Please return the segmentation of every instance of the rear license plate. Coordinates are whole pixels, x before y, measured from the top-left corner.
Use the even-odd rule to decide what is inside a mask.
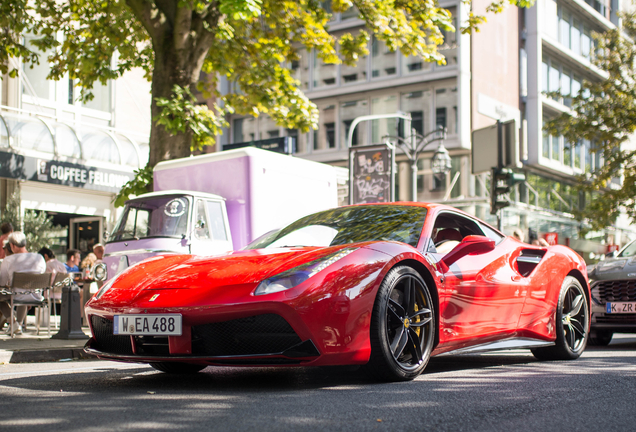
[[[610,314],[631,313],[636,313],[636,302],[607,302],[606,305],[606,313]]]
[[[179,314],[143,314],[141,315],[115,315],[114,320],[113,333],[116,335],[150,335],[173,336],[178,336],[182,334],[182,316]]]

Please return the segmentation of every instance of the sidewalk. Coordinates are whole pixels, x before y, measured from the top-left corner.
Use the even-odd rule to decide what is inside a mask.
[[[48,336],[47,328],[41,328],[38,336],[36,332],[35,324],[31,321],[34,317],[28,316],[27,330],[22,335],[18,335],[12,338],[3,331],[0,334],[0,364],[7,363],[21,363],[40,362],[94,358],[94,356],[88,354],[83,351],[83,348],[88,339],[90,332],[89,327],[83,327],[83,332],[88,336],[84,339],[74,339],[70,340],[52,339]],[[53,325],[51,331],[51,336],[55,335],[58,331]]]

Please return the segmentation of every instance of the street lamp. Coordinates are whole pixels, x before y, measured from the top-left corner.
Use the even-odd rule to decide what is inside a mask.
[[[446,128],[441,127],[423,135],[419,134],[412,128],[410,137],[404,138],[392,136],[386,136],[385,139],[394,140],[407,156],[411,163],[412,184],[411,191],[411,201],[417,201],[417,162],[420,152],[430,144],[439,140],[439,145],[433,156],[431,163],[432,170],[434,174],[446,174],[450,172],[451,168],[451,159],[448,150],[443,146],[443,141],[446,137]]]

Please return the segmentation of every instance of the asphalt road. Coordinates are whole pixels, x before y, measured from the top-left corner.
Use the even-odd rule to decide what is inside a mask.
[[[432,359],[424,374],[412,382],[381,384],[371,381],[355,368],[253,369],[231,368],[208,368],[201,373],[189,376],[172,376],[157,372],[146,366],[97,361],[81,361],[29,364],[8,364],[0,366],[0,430],[93,431],[147,430],[228,431],[591,431],[630,431],[636,429],[636,337],[624,335],[605,348],[589,348],[579,360],[568,362],[538,362],[526,351],[466,356],[446,356]]]

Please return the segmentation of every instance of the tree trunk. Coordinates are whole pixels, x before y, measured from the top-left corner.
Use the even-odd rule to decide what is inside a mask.
[[[161,113],[161,107],[157,106],[156,98],[170,99],[172,95],[172,88],[176,85],[186,88],[197,82],[192,82],[191,77],[199,75],[191,70],[185,70],[179,67],[175,51],[168,42],[162,48],[161,52],[155,48],[155,63],[152,81],[152,93],[151,110],[152,120],[149,145],[150,149],[149,165],[154,167],[157,163],[162,161],[190,156],[191,152],[192,133],[188,130],[173,135],[165,129],[164,125],[158,125],[156,121]],[[197,65],[186,65],[186,69],[191,69]]]

